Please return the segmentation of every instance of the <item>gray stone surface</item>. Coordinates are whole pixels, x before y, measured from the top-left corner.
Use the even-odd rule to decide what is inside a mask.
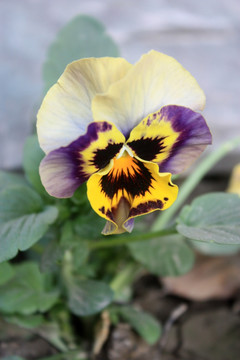
[[[0,98],[0,168],[13,168],[21,165],[23,141],[35,125],[36,113],[42,97],[42,88],[41,71],[48,47],[55,37],[60,28],[79,13],[92,15],[104,23],[109,33],[119,45],[122,56],[131,62],[135,62],[142,54],[153,48],[173,56],[194,75],[207,95],[207,104],[204,114],[212,130],[214,137],[214,148],[223,141],[240,134],[240,117],[239,113],[240,97],[240,0],[206,0],[200,1],[184,0],[26,0],[0,0],[0,58],[1,64],[0,71],[1,91]]]

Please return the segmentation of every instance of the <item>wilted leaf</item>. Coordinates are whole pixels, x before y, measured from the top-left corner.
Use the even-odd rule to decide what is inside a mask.
[[[240,288],[240,257],[237,255],[233,256],[209,257],[211,256],[198,255],[194,268],[189,273],[177,278],[169,277],[162,279],[169,292],[176,295],[198,301],[203,301],[215,299],[226,299],[232,297]]]

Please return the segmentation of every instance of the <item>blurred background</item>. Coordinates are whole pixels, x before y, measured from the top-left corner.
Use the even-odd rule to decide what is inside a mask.
[[[0,73],[0,168],[15,169],[21,166],[23,144],[26,137],[34,130],[37,111],[43,97],[42,66],[45,60],[48,47],[52,43],[60,29],[75,16],[79,14],[88,14],[101,21],[120,48],[121,55],[134,64],[144,52],[154,49],[175,57],[197,80],[207,95],[207,103],[204,113],[214,137],[213,149],[226,140],[240,134],[239,116],[240,94],[240,0],[212,0],[204,1],[182,0],[31,0],[0,0],[0,44],[1,48],[0,55],[1,62]],[[231,158],[221,163],[221,171],[229,172],[239,156],[237,152]]]

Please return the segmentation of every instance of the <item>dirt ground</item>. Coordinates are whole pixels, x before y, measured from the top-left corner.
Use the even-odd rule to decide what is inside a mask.
[[[239,286],[231,289],[227,295],[223,288],[222,293],[215,294],[217,299],[213,299],[212,280],[206,282],[205,295],[205,300],[198,301],[190,299],[191,295],[186,291],[185,297],[175,295],[171,292],[177,291],[177,285],[171,284],[173,291],[169,291],[159,278],[146,274],[136,281],[134,293],[134,305],[154,315],[163,324],[163,333],[160,341],[151,347],[134,332],[127,323],[119,323],[116,327],[112,327],[108,335],[108,339],[98,355],[93,360],[217,360],[239,360],[240,356],[240,275],[238,276]],[[17,355],[29,360],[33,360],[57,354],[57,350],[45,340],[37,336],[30,335],[28,331],[9,324],[4,324],[4,332],[2,324],[0,334],[0,358],[9,355]],[[237,259],[239,268],[240,256],[228,257],[228,266],[235,264]],[[216,282],[222,283],[223,279],[214,271],[218,268],[214,266],[211,271]],[[190,286],[193,279],[187,278]],[[186,281],[179,277],[178,281]],[[234,259],[229,263],[230,258]]]

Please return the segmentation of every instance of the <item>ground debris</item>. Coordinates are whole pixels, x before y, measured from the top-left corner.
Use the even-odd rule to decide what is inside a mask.
[[[162,280],[168,292],[191,300],[200,301],[205,301],[215,299],[227,299],[235,295],[240,289],[240,254],[229,256],[220,256],[216,257],[212,256],[198,255],[194,268],[188,274],[178,277],[167,277]]]

